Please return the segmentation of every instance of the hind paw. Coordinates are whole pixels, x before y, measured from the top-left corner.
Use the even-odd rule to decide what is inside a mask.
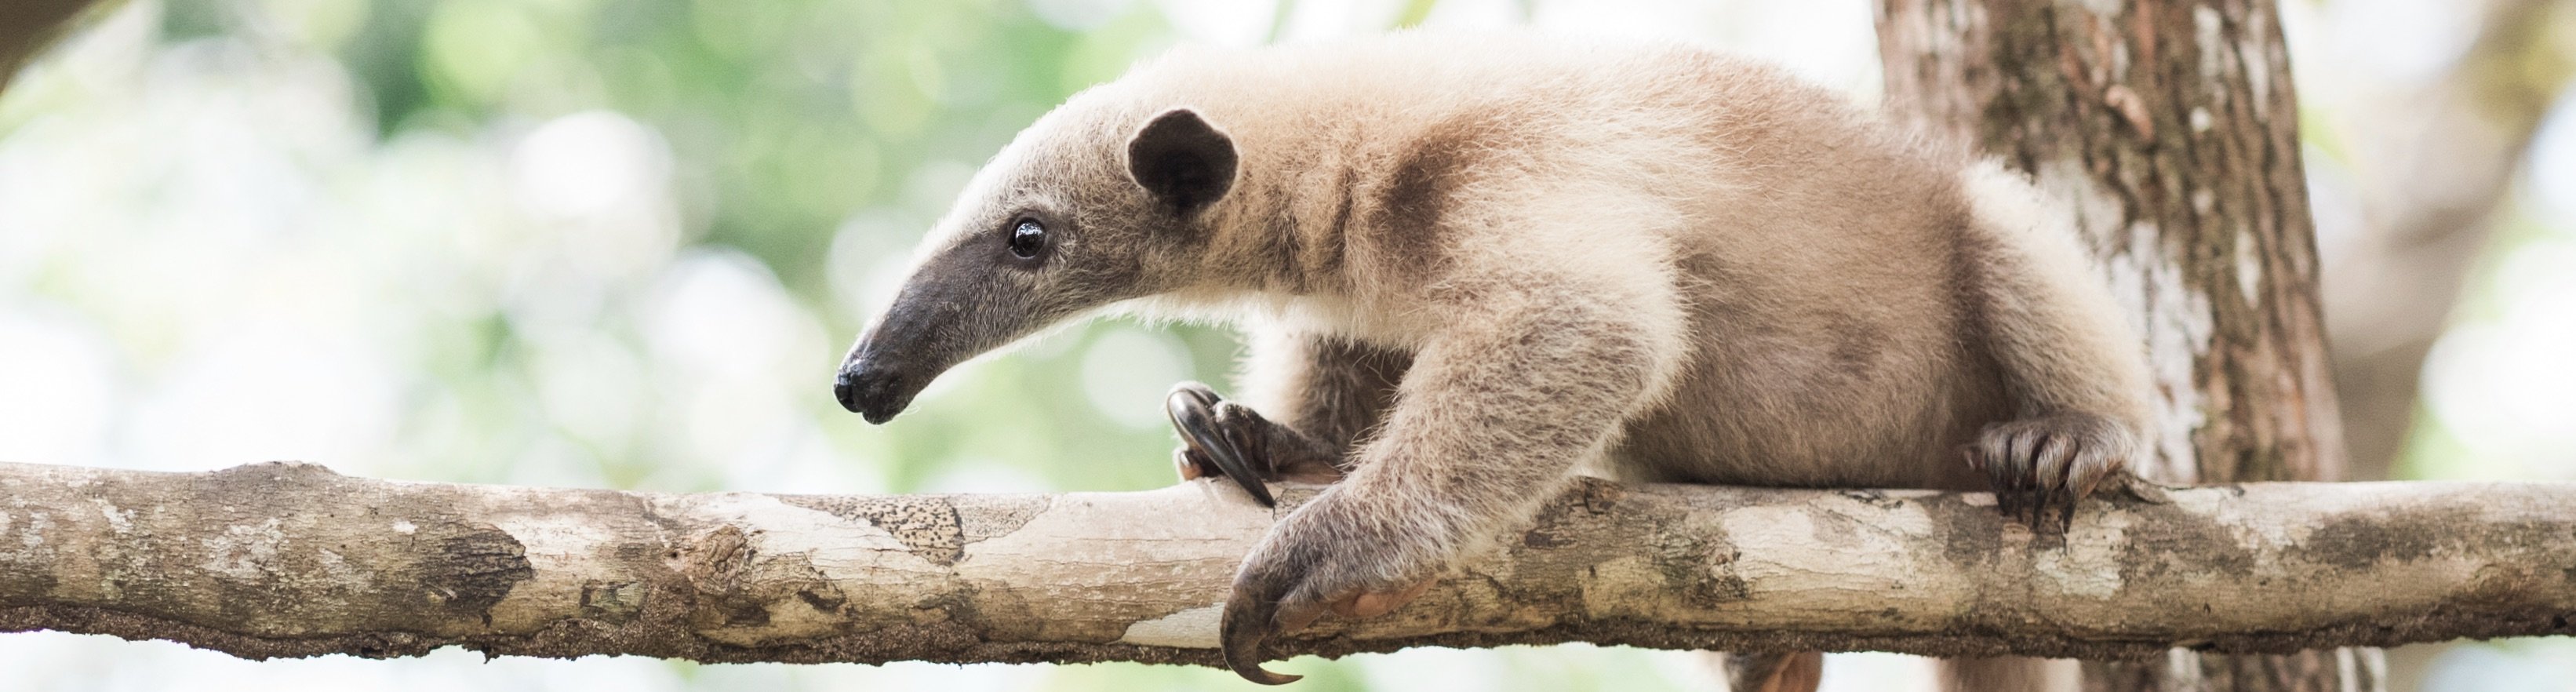
[[[2142,445],[2137,432],[2108,417],[2087,414],[2064,414],[1992,424],[1964,451],[1969,465],[1987,474],[2003,514],[2039,532],[2064,534],[2077,501],[2091,494],[2103,482],[2121,474]]]

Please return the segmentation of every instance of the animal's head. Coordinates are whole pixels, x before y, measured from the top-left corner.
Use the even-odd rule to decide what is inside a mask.
[[[1212,213],[1234,185],[1238,160],[1233,140],[1192,109],[1135,112],[1101,98],[1077,99],[1032,125],[976,175],[949,213],[926,240],[919,262],[891,305],[858,340],[839,370],[834,393],[845,408],[880,424],[902,411],[931,380],[961,361],[1112,302],[1153,295],[1188,283]]]

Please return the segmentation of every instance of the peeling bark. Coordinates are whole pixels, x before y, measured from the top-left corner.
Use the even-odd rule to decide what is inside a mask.
[[[1202,480],[1151,492],[1038,495],[803,496],[732,493],[694,495],[392,482],[343,477],[316,465],[268,463],[194,475],[0,463],[0,631],[43,629],[172,640],[255,659],[340,653],[376,657],[418,655],[443,645],[542,658],[618,653],[717,662],[1216,662],[1216,616],[1237,562],[1274,518],[1233,488]],[[2161,656],[2171,646],[2243,653],[2576,631],[2576,484],[2258,484],[2161,491],[2086,504],[2063,540],[2041,540],[1999,518],[1989,494],[1589,484],[1551,504],[1535,527],[1394,614],[1360,623],[1331,618],[1274,645],[1276,653],[1339,655],[1424,645],[1483,646],[1581,641],[1675,649],[1893,651],[1945,656],[2013,654],[2107,659]],[[1291,488],[1283,513],[1314,489]]]

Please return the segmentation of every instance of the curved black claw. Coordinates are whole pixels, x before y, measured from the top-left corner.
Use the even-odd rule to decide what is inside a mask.
[[[1242,446],[1214,423],[1214,407],[1223,400],[1205,386],[1191,381],[1176,386],[1167,397],[1167,413],[1183,441],[1196,458],[1212,462],[1218,471],[1243,488],[1264,507],[1275,507],[1277,503],[1269,491],[1264,480],[1247,459]]]
[[[1261,667],[1263,646],[1276,626],[1278,603],[1269,599],[1236,597],[1229,599],[1221,616],[1220,633],[1221,653],[1228,667],[1246,680],[1265,685],[1281,685],[1300,680],[1302,676],[1273,673]]]
[[[2009,519],[2022,523],[2039,535],[2063,537],[2069,530],[2079,502],[2109,481],[2115,490],[2128,460],[2138,454],[2142,444],[2135,432],[2112,419],[2091,414],[2060,414],[1991,424],[1966,451],[1968,464],[1988,475],[2002,513]]]

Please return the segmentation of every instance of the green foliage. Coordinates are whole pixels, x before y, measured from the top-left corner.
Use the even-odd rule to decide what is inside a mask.
[[[1045,110],[1173,41],[1177,21],[1152,2],[803,0],[134,0],[27,72],[0,105],[0,237],[0,378],[39,395],[0,398],[0,411],[41,414],[0,434],[0,457],[188,471],[281,457],[322,461],[346,473],[404,479],[700,491],[866,492],[1136,490],[1174,481],[1161,395],[1179,379],[1225,384],[1239,348],[1234,335],[1204,327],[1106,322],[1075,327],[952,370],[896,422],[875,427],[840,409],[828,392],[839,358],[972,170]],[[1242,685],[1224,670],[1132,666],[699,666],[677,662],[508,662],[470,669],[510,679],[569,668],[674,688],[879,687],[904,681],[1006,680],[1065,690],[1192,689]],[[1308,690],[1361,690],[1389,675],[1476,669],[1485,689],[1648,689],[1671,684],[1646,652],[1571,648],[1400,655],[1447,667],[1291,660]],[[367,664],[352,675],[458,674],[458,656]],[[135,667],[174,684],[233,662],[173,656]],[[1285,1],[1248,10],[1274,41],[1301,4]],[[270,661],[237,674],[273,678],[332,664]],[[1384,18],[1394,26],[1424,22],[1434,3],[1409,0]],[[93,650],[93,658],[136,659],[131,647]]]
[[[749,5],[708,0],[472,0],[254,5],[200,0],[173,2],[162,13],[161,41],[172,43],[231,34],[252,38],[280,12],[300,12],[295,21],[344,25],[317,38],[351,75],[381,143],[421,133],[503,139],[552,118],[599,108],[621,113],[654,128],[667,143],[684,245],[738,251],[758,261],[837,343],[857,334],[870,307],[833,288],[836,233],[868,276],[837,278],[844,286],[881,283],[944,205],[963,175],[1028,121],[1079,88],[1113,77],[1168,31],[1153,8],[1133,4],[1087,32],[1058,29],[1011,2],[910,3],[810,0]],[[898,424],[875,430],[833,409],[826,392],[833,353],[812,353],[802,408],[847,457],[874,468],[884,490],[968,489],[977,481],[937,479],[964,470],[998,470],[1056,488],[1104,490],[1151,487],[1168,481],[1169,434],[1130,415],[1109,416],[1085,392],[1081,374],[1090,346],[1112,330],[1090,327],[1057,337],[1058,346],[969,365]],[[723,462],[670,452],[665,428],[636,425],[632,439],[582,439],[528,427],[547,418],[525,400],[543,365],[499,306],[429,331],[426,366],[453,400],[457,427],[439,427],[454,450],[512,459],[523,445],[563,436],[611,482],[683,491],[717,489],[726,475],[692,467]],[[1175,347],[1179,377],[1220,379],[1235,347],[1222,336],[1184,327],[1162,342]],[[430,475],[480,480],[509,479],[505,465],[443,464],[418,470]],[[635,326],[611,319],[591,325],[641,350]],[[1130,396],[1117,405],[1151,407],[1157,402]]]

